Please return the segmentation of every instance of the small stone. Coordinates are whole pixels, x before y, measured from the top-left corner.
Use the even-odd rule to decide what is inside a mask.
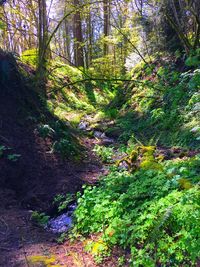
[[[78,129],[82,130],[86,130],[88,125],[88,123],[86,122],[80,122],[78,126]]]

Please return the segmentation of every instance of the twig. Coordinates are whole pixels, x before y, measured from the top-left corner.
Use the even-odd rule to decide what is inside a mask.
[[[11,251],[12,249],[4,247],[0,247],[0,250]]]
[[[50,91],[47,93],[50,93],[62,90],[63,89],[67,86],[71,86],[76,84],[79,83],[91,81],[98,81],[113,82],[132,82],[139,83],[143,84],[143,81],[138,80],[124,79],[113,79],[99,78],[95,78],[89,77],[91,78],[88,78],[81,80],[71,83],[63,83],[65,84],[61,87]]]
[[[24,256],[26,263],[27,266],[30,267],[27,257],[26,252],[24,247],[24,243],[23,240],[24,240],[22,235],[21,239],[22,243],[22,251],[23,249]]]
[[[0,218],[0,220],[6,227],[6,234],[8,232],[9,228],[7,224],[3,218]]]

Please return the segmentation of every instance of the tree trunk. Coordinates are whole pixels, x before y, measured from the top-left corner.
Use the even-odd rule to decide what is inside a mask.
[[[103,0],[103,4],[104,20],[104,37],[107,37],[109,35],[110,25],[110,4],[109,0]],[[107,43],[105,41],[104,43],[104,47],[103,52],[104,56],[108,55],[109,51],[109,47]]]
[[[83,44],[82,26],[82,24],[80,10],[78,10],[79,6],[80,6],[79,1],[80,0],[74,0],[74,7],[78,9],[74,15],[74,58],[75,66],[80,67],[84,67],[84,56],[82,42]]]
[[[65,56],[67,60],[66,64],[67,62],[68,64],[71,62],[70,47],[70,34],[69,27],[67,19],[65,19],[64,24],[64,46]]]
[[[39,12],[38,35],[38,39],[39,43],[38,48],[38,61],[37,72],[38,84],[41,90],[41,88],[45,87],[46,79],[46,66],[49,53],[48,54],[49,48],[47,47],[48,35],[47,16],[46,4],[46,0],[39,0],[38,3]]]

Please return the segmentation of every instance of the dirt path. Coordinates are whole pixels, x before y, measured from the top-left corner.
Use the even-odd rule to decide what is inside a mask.
[[[1,207],[0,228],[0,266],[5,267],[15,267],[36,266],[96,266],[91,256],[86,253],[81,242],[76,242],[73,244],[66,242],[60,246],[56,242],[57,236],[33,224],[30,219],[31,213],[27,210],[22,209],[16,202],[14,204],[14,197],[13,192],[9,191],[7,193],[9,203],[12,199],[12,207],[6,209]],[[49,265],[48,262],[53,262]],[[13,198],[11,198],[12,194]]]
[[[53,165],[56,170],[50,168],[47,173],[43,170],[43,174],[47,175],[44,182],[37,185],[31,181],[31,185],[36,187],[26,193],[24,198],[19,194],[19,190],[15,191],[14,188],[7,188],[1,185],[0,192],[0,266],[4,267],[43,266],[96,266],[95,262],[89,254],[84,251],[84,245],[78,241],[73,244],[67,242],[61,246],[56,243],[57,235],[51,233],[33,224],[31,220],[31,211],[27,208],[37,207],[41,209],[47,206],[51,208],[52,202],[47,204],[48,199],[50,201],[51,197],[48,197],[44,194],[51,195],[64,192],[77,191],[83,183],[94,183],[103,172],[101,164],[97,162],[96,158],[91,152],[94,140],[85,138],[83,141],[87,147],[88,151],[88,158],[82,163],[78,165],[71,163],[65,169],[62,164],[57,162],[55,163],[51,157],[49,167]],[[41,148],[47,149],[45,145],[41,144],[42,140],[38,139],[37,143],[40,148],[40,153],[42,156],[45,152]],[[56,183],[52,175],[47,176],[50,171],[60,179]],[[48,183],[54,182],[54,191],[51,186],[48,188]],[[38,166],[39,174],[43,166]],[[47,186],[42,184],[48,180]],[[27,185],[23,185],[22,193],[24,194],[24,187]],[[71,187],[67,187],[68,183],[71,183]],[[31,160],[35,161],[33,155]],[[23,146],[21,142],[19,148]],[[41,203],[43,198],[45,203]],[[22,167],[20,165],[13,167]],[[26,190],[29,190],[29,185]],[[46,158],[46,164],[48,162]],[[51,264],[47,262],[52,262]]]
[[[44,140],[40,137],[35,129],[35,124],[27,117],[33,106],[26,100],[32,98],[29,92],[22,91],[17,81],[13,81],[12,87],[6,88],[0,87],[0,145],[7,148],[0,157],[0,267],[51,266],[96,266],[91,257],[83,249],[84,246],[78,240],[74,245],[67,242],[62,245],[58,245],[55,241],[57,236],[33,224],[31,220],[31,210],[48,211],[52,208],[52,202],[55,195],[59,193],[74,193],[81,189],[83,183],[94,183],[103,172],[101,164],[91,151],[94,144],[92,140],[84,138],[83,142],[86,147],[85,156],[81,162],[75,162],[71,160],[62,160],[59,156],[49,152],[50,150],[51,142],[48,138]],[[17,161],[8,160],[8,154],[16,154],[21,155]],[[32,260],[32,266],[29,260],[30,255],[35,256]]]

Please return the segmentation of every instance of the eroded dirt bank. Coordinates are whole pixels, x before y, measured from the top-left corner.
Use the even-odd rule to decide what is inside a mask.
[[[74,162],[71,160],[63,160],[57,155],[50,153],[50,139],[41,139],[36,130],[36,125],[30,117],[34,112],[37,117],[37,110],[33,112],[34,104],[34,96],[23,85],[18,75],[15,63],[7,55],[0,54],[1,66],[5,62],[9,71],[6,79],[1,71],[0,96],[0,143],[2,154],[0,158],[0,266],[4,267],[27,266],[31,266],[27,259],[31,255],[40,255],[47,256],[55,254],[54,264],[59,263],[57,266],[80,266],[80,262],[87,261],[87,264],[81,266],[95,266],[94,262],[85,252],[81,252],[83,248],[80,244],[59,246],[55,242],[56,236],[38,227],[31,222],[31,210],[51,211],[53,198],[56,194],[64,192],[74,193],[81,189],[82,183],[93,183],[102,172],[102,166],[92,154],[91,149],[92,144],[85,142],[86,146],[85,153],[87,156],[80,162]],[[35,262],[33,266],[46,266],[44,262],[40,261],[39,265]],[[83,258],[79,257],[83,254]],[[5,78],[4,82],[1,81]]]

